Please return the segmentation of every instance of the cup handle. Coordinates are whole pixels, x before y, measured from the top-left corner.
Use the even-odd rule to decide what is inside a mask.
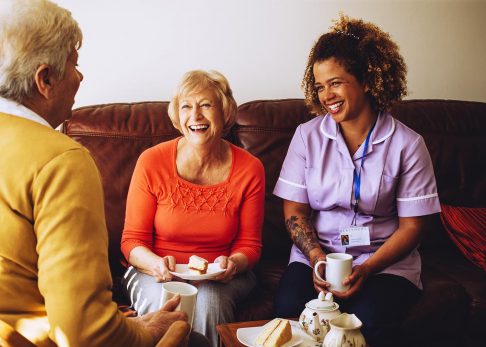
[[[325,281],[326,280],[322,279],[318,271],[320,265],[322,264],[326,264],[328,263],[324,260],[320,260],[322,261],[318,261],[314,266],[314,272],[316,277],[321,281]]]

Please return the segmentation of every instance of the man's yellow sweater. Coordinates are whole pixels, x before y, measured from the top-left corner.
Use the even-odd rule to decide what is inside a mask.
[[[154,344],[149,334],[133,322],[121,315],[112,299],[110,288],[112,284],[108,263],[108,238],[105,222],[102,187],[98,170],[88,151],[68,137],[48,127],[26,119],[0,113],[0,318],[13,326],[24,335],[40,346],[149,346]]]

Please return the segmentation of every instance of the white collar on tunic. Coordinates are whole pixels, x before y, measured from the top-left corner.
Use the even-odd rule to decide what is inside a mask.
[[[5,98],[0,96],[0,112],[30,120],[49,127],[52,128],[50,124],[46,120],[36,113],[28,108],[14,101]]]
[[[376,125],[371,137],[372,144],[376,144],[382,142],[386,139],[392,135],[395,130],[395,120],[390,114],[386,113],[380,113],[378,117]],[[323,118],[321,122],[320,128],[323,134],[327,137],[333,140],[337,140],[338,133],[340,132],[338,125],[332,118],[328,113]]]

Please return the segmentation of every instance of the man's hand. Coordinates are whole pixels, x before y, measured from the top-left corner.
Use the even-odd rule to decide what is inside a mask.
[[[158,342],[167,331],[171,324],[178,320],[188,321],[187,314],[181,311],[173,312],[180,303],[180,295],[177,295],[172,298],[166,302],[164,306],[158,311],[146,314],[142,316],[133,319],[137,320],[138,324],[148,331],[153,338],[154,342],[154,346]]]

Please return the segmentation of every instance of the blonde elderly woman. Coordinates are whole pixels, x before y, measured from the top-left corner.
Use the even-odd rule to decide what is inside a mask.
[[[81,29],[68,11],[47,0],[2,0],[0,6],[0,169],[0,320],[12,326],[38,346],[154,346],[173,321],[187,318],[180,312],[159,311],[140,318],[127,319],[118,310],[110,289],[112,284],[108,263],[107,247],[108,237],[105,225],[102,186],[96,166],[88,151],[76,142],[53,129],[70,117],[75,95],[84,76],[77,69],[78,51],[82,41]],[[178,305],[179,297],[165,305],[165,310],[172,310]]]
[[[259,259],[261,248],[261,230],[263,218],[264,188],[264,170],[260,161],[244,150],[233,145],[222,138],[234,123],[236,111],[236,104],[226,78],[218,72],[190,71],[184,75],[169,106],[169,115],[173,124],[183,136],[147,149],[139,158],[134,171],[128,194],[125,224],[121,245],[122,251],[131,266],[124,277],[136,311],[141,313],[150,312],[158,308],[162,282],[177,280],[170,272],[175,270],[175,264],[187,264],[190,255],[197,255],[211,262],[218,262],[225,272],[207,281],[197,283],[198,292],[193,329],[205,335],[217,345],[216,324],[233,321],[236,304],[247,296],[255,284],[255,278],[250,270]]]

